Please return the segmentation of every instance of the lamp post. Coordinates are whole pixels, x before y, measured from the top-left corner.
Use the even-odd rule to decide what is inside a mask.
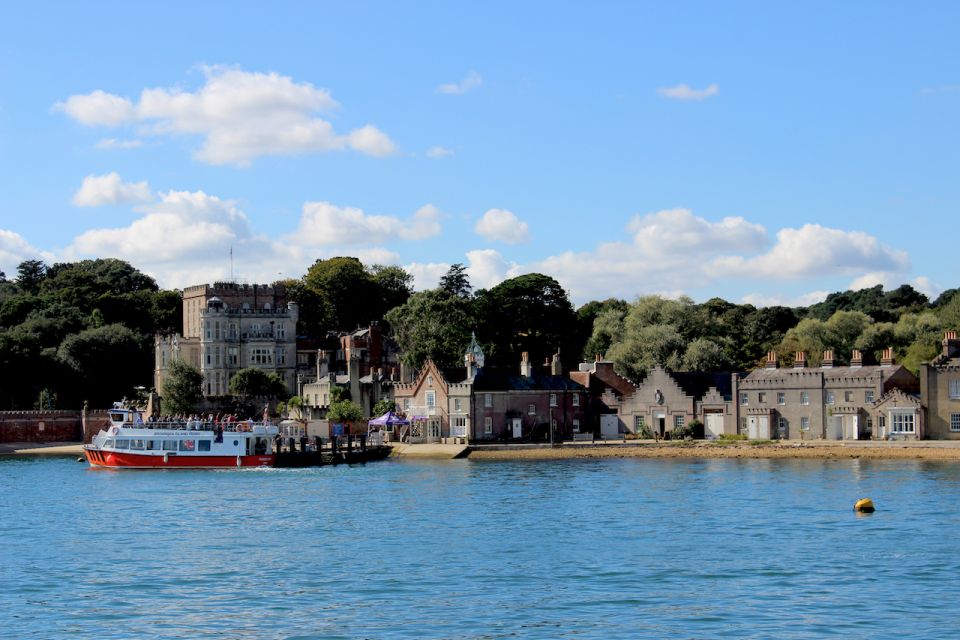
[[[552,447],[554,443],[553,423],[552,414],[552,406],[549,409],[549,421],[550,443]]]

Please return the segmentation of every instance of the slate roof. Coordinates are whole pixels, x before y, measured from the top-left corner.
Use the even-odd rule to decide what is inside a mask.
[[[751,372],[745,379],[754,380],[774,380],[787,378],[791,375],[806,373],[821,373],[825,379],[836,379],[854,377],[869,377],[881,370],[892,373],[900,369],[901,365],[884,366],[880,365],[866,365],[857,367],[845,366],[823,367],[789,368],[781,368],[773,369],[767,368],[757,369]]]
[[[473,387],[475,391],[585,391],[584,387],[566,376],[542,375],[534,375],[530,377],[525,377],[515,373],[485,368],[479,371],[474,380]]]
[[[695,398],[700,399],[708,392],[711,387],[716,388],[719,394],[725,398],[732,398],[732,374],[725,372],[669,372],[669,374],[686,393]]]

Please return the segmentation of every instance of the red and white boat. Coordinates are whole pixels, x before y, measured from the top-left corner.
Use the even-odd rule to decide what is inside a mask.
[[[91,466],[106,468],[206,468],[273,467],[275,460],[273,441],[278,432],[278,426],[267,423],[249,421],[212,423],[199,420],[164,422],[144,421],[140,411],[116,405],[109,411],[110,427],[100,431],[83,450]]]

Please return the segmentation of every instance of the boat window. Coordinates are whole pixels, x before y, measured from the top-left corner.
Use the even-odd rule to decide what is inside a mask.
[[[125,417],[123,413],[111,413],[110,416],[110,420],[113,422],[124,422]]]
[[[181,440],[180,443],[180,451],[195,451],[195,442],[197,441],[191,440]]]
[[[130,441],[130,448],[137,450],[143,450],[145,445],[144,440],[140,439],[134,439]]]
[[[106,440],[103,446],[109,448],[114,448],[115,446],[114,441],[113,439],[110,439]]]
[[[146,440],[146,450],[158,450],[161,445],[161,441],[157,440]]]
[[[197,440],[197,451],[206,452],[211,451],[211,440]]]
[[[117,439],[115,447],[118,449],[128,449],[130,442],[128,439]]]
[[[163,451],[177,451],[177,441],[173,440],[164,440],[163,443]]]

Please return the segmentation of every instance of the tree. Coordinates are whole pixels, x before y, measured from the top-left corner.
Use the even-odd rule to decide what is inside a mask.
[[[18,273],[17,284],[22,290],[31,293],[36,293],[45,277],[47,269],[46,265],[40,260],[25,260],[19,264],[17,269]]]
[[[687,344],[673,325],[656,324],[643,327],[627,334],[624,340],[611,346],[608,356],[614,363],[617,370],[626,377],[636,382],[642,380],[650,369],[659,364],[674,370],[681,368],[683,354]]]
[[[152,353],[143,336],[120,324],[110,324],[105,326],[87,329],[69,336],[62,342],[57,351],[57,357],[74,371],[81,395],[94,406],[107,406],[120,398],[131,395],[134,386],[138,384],[146,385],[152,377]]]
[[[470,339],[470,330],[474,323],[470,301],[450,295],[442,290],[436,289],[414,293],[405,304],[390,311],[386,317],[394,339],[400,347],[402,360],[407,365],[414,368],[421,366],[428,356],[441,367],[454,367],[462,364],[462,357]]]
[[[303,397],[296,395],[294,395],[285,402],[282,401],[277,403],[276,408],[277,412],[284,416],[284,414],[295,419],[302,419],[303,417],[302,411],[304,404]]]
[[[397,407],[395,401],[390,398],[381,398],[374,406],[372,410],[372,414],[374,417],[378,417],[390,412],[396,412]]]
[[[716,342],[705,338],[698,338],[688,344],[682,360],[682,365],[685,370],[701,372],[722,371],[730,369],[730,361],[723,347]]]
[[[583,358],[588,361],[592,360],[594,356],[606,354],[614,343],[620,342],[624,339],[626,308],[614,306],[600,311],[593,321],[592,332],[583,349]]]
[[[351,330],[378,318],[382,303],[379,298],[378,288],[371,274],[356,257],[335,257],[324,260],[317,260],[308,270],[303,280],[306,287],[329,303],[330,313],[330,329]]]
[[[167,414],[189,414],[195,411],[202,398],[202,374],[197,368],[180,360],[172,360],[168,368],[168,372],[163,386],[162,411]]]
[[[454,263],[440,279],[438,288],[452,296],[469,299],[472,295],[472,286],[467,275],[465,266],[460,263]]]
[[[229,383],[229,390],[231,394],[247,400],[257,397],[286,397],[287,390],[285,384],[277,373],[269,373],[254,367],[249,367],[240,370],[232,377]]]
[[[381,318],[390,310],[405,303],[413,293],[413,275],[402,268],[397,266],[372,265],[369,270],[379,298],[378,303],[370,320]]]
[[[476,298],[477,315],[480,325],[477,332],[485,342],[487,360],[494,360],[501,365],[511,366],[520,361],[522,352],[528,352],[535,363],[549,357],[558,350],[576,357],[576,317],[566,292],[555,279],[538,273],[531,273],[506,280],[489,290],[478,291]]]
[[[357,404],[348,400],[344,400],[330,404],[328,412],[328,418],[330,422],[341,423],[352,423],[361,421],[364,417],[362,408]]]

